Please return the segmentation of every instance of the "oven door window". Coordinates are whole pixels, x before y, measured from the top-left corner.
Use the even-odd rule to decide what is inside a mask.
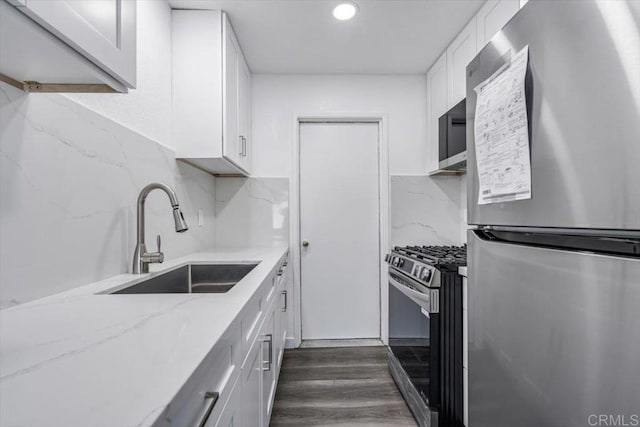
[[[427,316],[422,312],[421,307],[390,284],[389,289],[389,347],[396,358],[425,402],[433,404],[435,397],[429,399],[435,384],[431,383],[431,371],[438,366],[433,366],[434,356],[437,356],[437,335],[437,329],[434,330],[434,323],[438,323],[438,315]],[[432,339],[436,345],[434,350],[431,345]],[[436,354],[431,353],[436,349]]]

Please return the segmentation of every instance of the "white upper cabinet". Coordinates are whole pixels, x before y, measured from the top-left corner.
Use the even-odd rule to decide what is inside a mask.
[[[241,167],[245,170],[250,171],[251,169],[251,105],[251,74],[248,66],[243,56],[239,54],[238,85],[238,136],[242,144],[242,154],[240,160]]]
[[[71,86],[69,91],[77,91],[83,87],[77,85],[105,85],[116,91],[126,92],[127,88],[134,88],[136,84],[136,0],[10,0],[12,6],[3,2],[2,7],[2,30],[2,53],[3,59],[2,74],[18,82],[36,81],[52,89],[55,84],[61,91],[65,91],[64,85],[76,85],[75,89]]]
[[[437,170],[439,161],[438,146],[438,118],[448,110],[448,67],[447,54],[444,52],[427,73],[427,125],[429,153],[429,161],[428,170],[432,172]]]
[[[439,117],[466,97],[466,66],[502,27],[526,4],[527,0],[488,0],[475,16],[462,30],[442,55],[427,72],[427,119],[428,171],[430,175],[450,172],[439,170],[439,148],[438,144],[439,136],[438,121]]]
[[[223,124],[223,155],[235,163],[236,165],[241,166],[241,162],[244,151],[243,142],[240,137],[239,128],[239,97],[240,93],[239,86],[240,59],[241,55],[239,46],[233,31],[230,31],[230,24],[223,14],[223,34],[224,38],[223,45]]]
[[[24,13],[88,58],[121,82],[132,88],[136,86],[136,0],[23,0],[26,6],[18,8]]]
[[[521,0],[488,0],[480,10],[477,15],[477,38],[479,50],[487,44],[494,35],[500,31],[505,24],[517,13],[520,8]]]
[[[172,10],[172,48],[173,138],[177,157],[211,173],[219,175],[249,175],[251,166],[250,155],[251,151],[249,134],[250,124],[250,93],[251,75],[236,37],[225,13],[218,10]]]
[[[459,34],[446,50],[448,78],[447,77],[448,93],[447,104],[449,109],[466,97],[466,65],[474,58],[478,51],[477,47],[476,20],[472,19]]]

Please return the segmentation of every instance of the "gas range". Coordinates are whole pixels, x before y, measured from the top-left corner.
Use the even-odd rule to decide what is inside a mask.
[[[391,374],[421,427],[440,427],[459,426],[462,412],[462,345],[463,341],[462,314],[462,278],[458,273],[458,267],[466,265],[466,246],[417,246],[395,247],[384,259],[389,265],[388,275],[389,285],[389,368]]]
[[[403,273],[413,279],[417,281],[423,286],[429,288],[438,288],[441,284],[439,272],[457,272],[459,266],[467,266],[466,254],[467,250],[466,245],[463,246],[409,246],[401,247],[397,246],[385,257],[385,261],[390,265],[390,268]]]

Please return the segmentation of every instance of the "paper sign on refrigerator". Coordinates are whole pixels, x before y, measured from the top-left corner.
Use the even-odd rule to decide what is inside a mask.
[[[528,60],[528,46],[526,46],[507,63],[474,89],[477,95],[474,130],[475,138],[475,147],[479,184],[478,201],[479,205],[531,198],[531,171],[525,91],[525,78]]]

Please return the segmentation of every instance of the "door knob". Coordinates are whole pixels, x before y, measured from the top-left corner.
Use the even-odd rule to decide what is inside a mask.
[[[308,247],[309,245],[309,241],[305,240],[302,241],[302,246],[304,247]]]

